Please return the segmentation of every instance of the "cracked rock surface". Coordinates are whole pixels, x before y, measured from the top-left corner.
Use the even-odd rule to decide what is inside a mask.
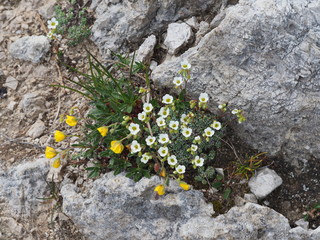
[[[61,193],[63,197],[63,210],[77,225],[88,239],[97,240],[108,239],[112,240],[129,239],[161,239],[176,240],[199,239],[207,240],[212,239],[242,239],[254,240],[258,239],[273,240],[303,239],[316,240],[320,235],[320,229],[314,230],[307,230],[300,227],[292,229],[284,216],[269,208],[252,203],[248,203],[240,207],[234,207],[226,213],[215,218],[211,217],[213,210],[212,205],[205,203],[202,193],[195,190],[185,191],[181,189],[175,181],[171,181],[165,196],[156,197],[152,189],[161,182],[157,176],[148,179],[144,178],[137,183],[127,178],[122,174],[115,176],[111,172],[98,179],[81,191],[74,184],[67,184],[62,187]]]
[[[228,102],[231,108],[242,108],[249,119],[243,124],[235,126],[240,136],[255,148],[275,155],[279,153],[283,154],[285,159],[297,165],[304,163],[313,158],[320,158],[320,128],[319,123],[320,109],[319,105],[320,95],[320,2],[316,0],[290,0],[286,1],[268,0],[242,0],[238,4],[225,9],[225,13],[219,15],[218,25],[202,38],[198,45],[190,49],[180,56],[166,61],[158,66],[153,72],[153,78],[156,83],[163,86],[172,86],[171,80],[179,69],[181,60],[188,60],[192,65],[193,76],[188,87],[192,97],[196,97],[202,92],[207,92],[211,98],[211,102],[221,103]]]

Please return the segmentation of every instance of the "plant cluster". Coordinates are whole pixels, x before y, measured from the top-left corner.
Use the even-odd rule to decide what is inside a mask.
[[[72,46],[76,46],[78,44],[82,42],[90,36],[91,32],[89,25],[89,19],[91,18],[88,13],[86,8],[82,8],[76,1],[71,0],[68,7],[64,9],[58,4],[55,8],[55,17],[48,21],[48,29],[50,30],[46,37],[51,39],[60,40],[64,38],[68,40],[68,45]]]
[[[81,153],[73,156],[94,162],[94,166],[87,168],[90,177],[96,177],[107,169],[113,170],[115,174],[125,171],[127,176],[137,181],[144,177],[150,177],[152,173],[159,175],[163,180],[163,184],[158,185],[154,190],[159,195],[165,194],[165,186],[169,184],[170,179],[175,179],[185,191],[191,187],[185,182],[185,177],[192,177],[199,181],[210,181],[219,177],[214,167],[216,152],[220,146],[225,126],[213,114],[208,111],[209,97],[208,93],[201,93],[198,99],[187,100],[186,89],[190,77],[191,65],[187,62],[181,62],[181,68],[172,83],[178,93],[177,95],[164,94],[161,98],[154,97],[147,71],[143,65],[119,56],[119,60],[106,67],[93,56],[89,56],[90,73],[82,73],[74,68],[70,68],[83,77],[77,82],[70,79],[69,81],[83,89],[83,91],[67,86],[58,86],[74,90],[91,100],[92,108],[83,121],[84,131],[84,136],[79,139],[80,143],[72,145],[74,147],[84,149]],[[78,124],[79,119],[68,114],[64,119],[68,125],[73,126]],[[47,146],[46,153],[46,158],[54,158],[59,153],[53,148]],[[68,136],[57,129],[54,136],[57,142],[64,140]],[[243,122],[245,118],[240,110],[235,109],[232,113],[236,115],[239,122]],[[222,104],[218,107],[224,112],[228,109],[226,104]],[[138,73],[143,70],[147,73],[143,76]],[[52,165],[54,167],[60,166],[60,162]]]

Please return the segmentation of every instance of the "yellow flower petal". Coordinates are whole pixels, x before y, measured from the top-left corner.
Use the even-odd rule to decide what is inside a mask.
[[[61,164],[61,162],[59,158],[57,159],[55,159],[52,165],[53,168],[59,168]]]
[[[57,154],[57,152],[54,148],[50,147],[47,146],[45,152],[45,157],[49,159],[54,158]]]
[[[124,147],[122,143],[119,141],[115,141],[117,140],[111,142],[111,146],[110,148],[114,153],[119,154],[123,151]]]
[[[70,126],[76,126],[78,122],[77,118],[76,117],[67,115],[66,118],[66,123]]]
[[[66,135],[62,132],[62,131],[56,130],[54,134],[55,141],[58,142],[62,141],[68,136]]]
[[[108,131],[108,127],[104,126],[98,128],[97,129],[103,138],[104,137],[107,135]]]
[[[180,184],[179,184],[182,189],[187,191],[188,190],[190,189],[190,185],[188,185],[188,184],[184,182],[180,182]]]
[[[162,177],[166,177],[166,171],[164,167],[160,172],[160,176]]]
[[[158,195],[164,195],[165,193],[165,189],[164,185],[161,184],[161,185],[156,186],[154,190],[156,192],[157,192]]]

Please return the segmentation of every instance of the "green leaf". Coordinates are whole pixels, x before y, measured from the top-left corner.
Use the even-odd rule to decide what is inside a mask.
[[[223,198],[227,200],[230,196],[231,192],[231,188],[227,188],[224,190],[223,197]]]
[[[219,190],[221,188],[222,184],[222,182],[214,182],[212,185],[212,187],[218,189]]]

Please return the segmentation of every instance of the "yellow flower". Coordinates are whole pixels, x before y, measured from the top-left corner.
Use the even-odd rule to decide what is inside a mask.
[[[107,135],[108,131],[108,127],[104,126],[98,128],[97,129],[103,138],[104,137]]]
[[[160,176],[162,177],[166,177],[166,171],[164,167],[160,172]]]
[[[45,157],[49,159],[54,158],[57,154],[57,152],[54,148],[50,147],[47,146],[45,152]]]
[[[59,168],[61,164],[61,162],[59,158],[55,159],[52,165],[53,168]]]
[[[165,189],[164,185],[161,184],[161,185],[156,186],[154,190],[156,192],[157,192],[158,195],[164,195],[165,193]]]
[[[188,190],[190,189],[190,185],[189,185],[185,182],[180,182],[180,184],[179,184],[182,189],[187,191]]]
[[[78,122],[77,118],[76,117],[67,115],[66,118],[66,123],[70,126],[76,126]]]
[[[62,131],[56,130],[54,134],[55,141],[58,142],[62,141],[68,136],[66,135],[62,132]]]
[[[111,146],[110,148],[114,153],[119,154],[123,151],[124,147],[122,143],[119,141],[115,141],[117,140],[111,142]]]

